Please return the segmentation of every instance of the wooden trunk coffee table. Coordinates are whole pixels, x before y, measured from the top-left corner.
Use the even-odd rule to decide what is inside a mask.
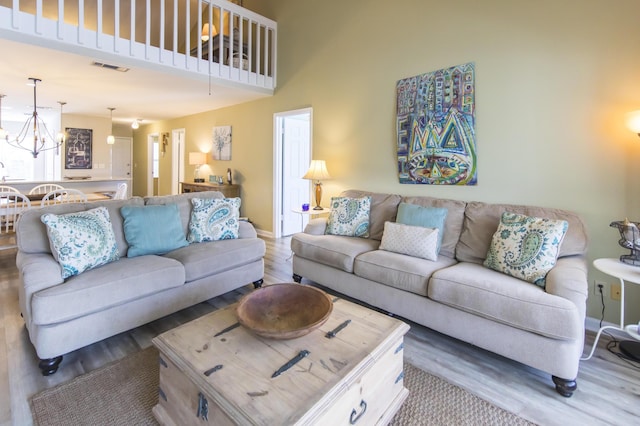
[[[409,394],[403,383],[403,337],[410,327],[404,322],[342,299],[334,299],[333,312],[324,325],[305,336],[289,340],[275,340],[258,337],[237,323],[234,304],[164,333],[152,340],[160,352],[160,378],[159,401],[152,413],[162,425],[227,425],[238,424],[275,425],[304,424],[331,425],[352,424],[367,425],[388,423]],[[296,363],[275,377],[274,373],[299,355],[302,351],[310,352]],[[330,339],[326,334],[349,320],[348,324]]]

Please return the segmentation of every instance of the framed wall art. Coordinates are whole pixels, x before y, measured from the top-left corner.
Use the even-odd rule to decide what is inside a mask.
[[[397,155],[399,179],[401,184],[477,185],[477,152],[475,130],[475,63],[464,64],[423,74],[398,81],[396,86],[397,104]]]
[[[232,139],[231,126],[219,126],[213,128],[213,145],[212,156],[214,160],[231,160],[231,147]]]
[[[92,169],[92,129],[66,128],[65,155],[65,169]]]

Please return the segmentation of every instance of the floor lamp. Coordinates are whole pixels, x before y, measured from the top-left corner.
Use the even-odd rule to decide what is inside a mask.
[[[312,160],[309,168],[305,175],[301,178],[316,181],[314,182],[315,188],[315,195],[316,205],[312,210],[324,210],[320,205],[322,196],[322,186],[321,180],[325,180],[331,178],[327,170],[325,160]]]

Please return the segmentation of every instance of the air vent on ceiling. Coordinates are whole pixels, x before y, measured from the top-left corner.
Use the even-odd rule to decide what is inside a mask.
[[[94,61],[93,60],[92,65],[99,67],[105,68],[121,72],[125,72],[129,71],[129,68],[116,65]]]

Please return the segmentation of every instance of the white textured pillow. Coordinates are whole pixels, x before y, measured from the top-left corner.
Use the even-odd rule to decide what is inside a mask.
[[[193,208],[189,225],[189,232],[187,240],[191,243],[198,242],[214,241],[228,239],[237,239],[239,230],[239,211],[241,203],[241,198],[208,199],[192,198],[192,204]]]
[[[438,229],[407,225],[391,222],[385,222],[383,235],[379,249],[435,261],[437,260],[438,246]]]
[[[41,220],[46,226],[52,252],[54,257],[62,267],[62,279],[79,274],[85,271],[111,262],[119,259],[119,254],[108,211],[104,206],[90,210],[60,215],[48,213],[41,216]]]

